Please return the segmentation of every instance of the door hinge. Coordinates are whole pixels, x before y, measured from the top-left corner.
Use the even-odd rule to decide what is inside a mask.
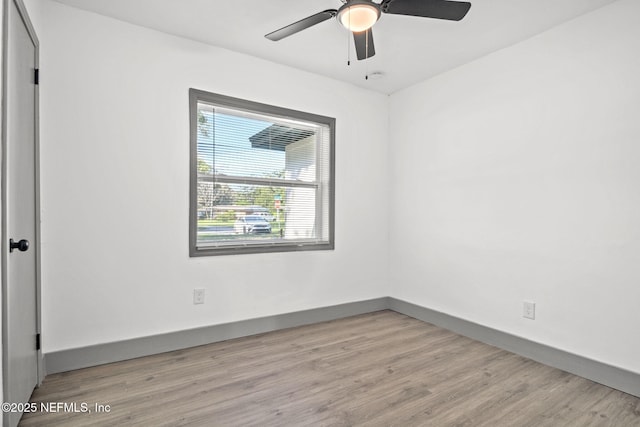
[[[36,335],[36,350],[40,350],[41,348],[41,334],[39,333],[37,334]]]
[[[40,69],[36,68],[34,70],[34,83],[35,85],[39,85],[39,70]]]

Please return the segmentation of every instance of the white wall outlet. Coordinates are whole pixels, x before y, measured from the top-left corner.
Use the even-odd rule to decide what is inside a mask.
[[[193,294],[193,304],[204,304],[205,300],[205,289],[194,289]]]
[[[523,304],[523,317],[526,318],[534,320],[535,318],[535,304],[534,302],[524,301]]]

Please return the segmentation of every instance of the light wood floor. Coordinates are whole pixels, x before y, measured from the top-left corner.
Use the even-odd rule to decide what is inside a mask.
[[[24,416],[20,426],[170,426],[187,425],[220,426],[552,426],[640,426],[640,399],[604,386],[391,311],[379,312],[264,334],[122,362],[48,376],[32,398],[32,402],[85,402],[93,411],[95,403],[111,405],[110,413],[32,413]]]

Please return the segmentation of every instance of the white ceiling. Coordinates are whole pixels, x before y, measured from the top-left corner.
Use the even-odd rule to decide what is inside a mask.
[[[395,15],[383,14],[374,27],[376,56],[364,61],[356,61],[352,39],[347,32],[334,18],[277,42],[264,38],[265,34],[325,9],[337,9],[342,3],[336,0],[55,0],[65,4],[171,34],[218,46],[323,75],[388,94],[533,36],[559,24],[614,1],[610,0],[470,0],[472,6],[466,17],[459,22]],[[365,80],[365,74],[374,72],[384,73],[382,78]],[[348,48],[351,52],[351,66],[347,66]]]

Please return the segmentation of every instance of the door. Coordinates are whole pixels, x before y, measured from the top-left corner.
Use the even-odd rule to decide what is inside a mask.
[[[37,176],[37,87],[36,83],[37,53],[37,41],[21,0],[5,0],[5,17],[6,33],[4,80],[3,90],[5,97],[3,122],[5,126],[3,177],[3,215],[4,223],[3,262],[3,401],[13,403],[24,403],[28,401],[39,380],[38,370],[39,352],[36,344],[38,329],[38,238],[37,219],[38,199]],[[21,416],[21,412],[5,413],[4,426],[16,426]]]

